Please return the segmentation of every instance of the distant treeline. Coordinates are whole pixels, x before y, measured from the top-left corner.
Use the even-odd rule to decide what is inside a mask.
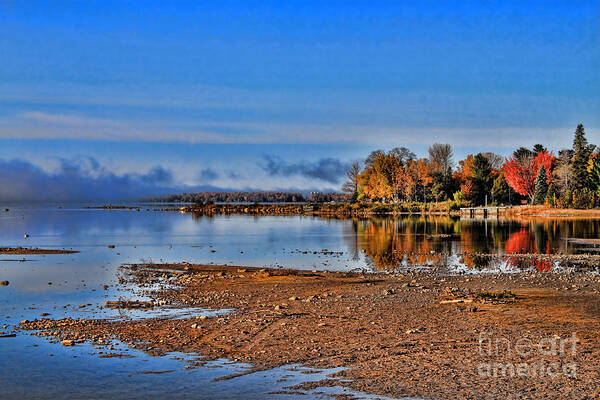
[[[272,203],[295,202],[341,202],[348,201],[350,196],[340,193],[333,192],[327,193],[315,192],[305,195],[299,192],[256,191],[258,192],[209,192],[189,193],[166,195],[153,197],[144,200],[154,202],[180,202],[205,204],[216,203],[239,203],[243,202],[256,203]]]

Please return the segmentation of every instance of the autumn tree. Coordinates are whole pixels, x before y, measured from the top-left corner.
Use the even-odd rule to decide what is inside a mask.
[[[535,158],[521,155],[520,159],[514,155],[510,158],[505,160],[503,168],[507,182],[517,193],[528,197],[531,202],[535,191],[535,182],[541,165],[543,165],[547,174],[547,183],[550,183],[552,176],[552,170],[555,159],[554,154],[542,151]]]
[[[492,171],[499,171],[502,167],[504,160],[505,159],[501,156],[492,152],[485,152],[481,153],[488,161]]]
[[[430,165],[428,160],[424,158],[421,159],[409,161],[406,167],[406,173],[410,180],[411,185],[408,189],[408,194],[417,198],[421,195],[424,202],[427,202],[427,193],[428,187],[433,181]]]
[[[454,164],[453,157],[453,152],[450,144],[445,144],[435,143],[429,147],[428,152],[429,156],[428,158],[430,165],[432,173],[450,174]]]
[[[414,160],[416,159],[416,155],[406,147],[395,147],[388,152],[388,155],[395,157],[400,163],[402,166],[406,166],[406,165],[410,160]]]
[[[492,167],[490,163],[490,158],[484,153],[480,153],[476,155],[468,155],[465,160],[459,161],[459,168],[454,175],[454,179],[460,184],[460,192],[466,199],[471,201],[475,204],[483,204],[485,200],[485,196],[489,194],[494,180],[498,173]]]
[[[377,199],[386,200],[390,200],[397,196],[399,189],[399,180],[401,165],[399,160],[394,156],[387,154],[378,154],[372,163],[371,167],[365,169],[363,173],[359,175],[359,180],[360,190],[359,194],[363,194],[373,200]]]
[[[453,177],[454,180],[458,186],[460,191],[454,194],[454,199],[458,198],[470,200],[472,192],[472,185],[469,177],[471,174],[471,169],[474,157],[472,155],[468,155],[464,160],[459,161],[458,169],[454,172]]]
[[[563,194],[573,189],[573,175],[571,167],[571,161],[574,153],[572,149],[564,149],[559,151],[557,159],[555,163],[556,165],[554,169],[553,175],[555,179],[556,187],[558,193]]]
[[[364,162],[364,166],[365,170],[372,168],[374,162],[377,157],[381,155],[385,155],[385,152],[382,150],[373,150],[367,157]]]
[[[347,181],[343,183],[342,188],[342,192],[346,194],[351,195],[353,200],[356,200],[358,193],[358,179],[360,172],[360,164],[357,160],[350,165],[350,167],[346,173]]]
[[[453,152],[450,144],[444,144],[436,143],[428,148],[428,159],[432,181],[431,193],[437,202],[438,201],[445,200],[451,197],[456,190],[456,183],[452,176],[452,171],[454,167]]]

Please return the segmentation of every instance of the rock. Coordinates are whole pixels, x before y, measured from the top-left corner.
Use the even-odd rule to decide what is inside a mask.
[[[4,208],[4,212],[9,212],[9,209],[8,208]]]
[[[75,344],[74,340],[65,340],[61,341],[61,343],[63,346],[74,346]]]
[[[108,245],[108,248],[113,249],[115,248],[115,245]]]
[[[386,289],[384,290],[383,290],[382,294],[385,296],[394,294],[394,291],[391,289]]]
[[[292,301],[296,301],[300,299],[299,298],[295,296],[293,296],[288,299],[288,300]]]
[[[191,325],[192,330],[193,329],[197,329],[198,328],[198,324],[195,323]]]
[[[450,300],[444,300],[440,301],[440,304],[445,304],[462,303],[471,303],[474,301],[471,299],[452,299]]]
[[[25,324],[29,323],[29,320],[25,319],[26,320],[23,320],[19,323],[21,324]]]
[[[200,320],[204,320],[208,318],[207,317],[206,315],[203,315],[199,317]]]
[[[24,238],[28,238],[29,236],[29,234],[24,234]]]
[[[314,295],[312,295],[303,300],[303,302],[310,302],[316,299],[318,299],[318,297]]]
[[[9,285],[9,281],[0,281],[0,286],[7,286]]]

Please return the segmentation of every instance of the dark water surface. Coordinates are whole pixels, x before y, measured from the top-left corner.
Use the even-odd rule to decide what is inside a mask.
[[[471,221],[445,217],[409,217],[370,219],[324,219],[310,216],[270,217],[232,216],[198,217],[183,213],[124,210],[93,210],[76,207],[37,206],[33,207],[18,206],[0,214],[0,246],[16,246],[75,249],[81,253],[58,255],[0,255],[0,280],[9,280],[9,286],[0,286],[0,331],[9,332],[20,320],[39,318],[41,313],[49,313],[51,318],[75,317],[144,318],[158,314],[97,308],[108,300],[134,298],[132,290],[118,285],[118,267],[124,263],[185,261],[198,263],[341,270],[367,270],[425,268],[447,273],[515,271],[525,268],[548,270],[564,268],[559,261],[514,260],[512,253],[560,254],[596,253],[595,241],[576,242],[567,239],[600,239],[600,220],[553,220]],[[225,381],[213,381],[216,377],[238,372],[248,367],[224,362],[200,368],[185,369],[190,355],[175,354],[164,357],[151,357],[139,351],[122,347],[132,358],[99,358],[95,348],[85,345],[69,348],[18,332],[16,338],[0,338],[0,399],[169,398],[292,398],[288,395],[272,395],[268,393],[299,382],[319,379],[328,373],[306,375],[287,367],[248,375]],[[178,317],[208,312],[197,308],[166,315]],[[306,398],[320,398],[319,391],[345,393],[344,389],[328,388],[309,393]],[[469,253],[507,255],[492,260]],[[147,374],[143,371],[174,371],[162,374]]]

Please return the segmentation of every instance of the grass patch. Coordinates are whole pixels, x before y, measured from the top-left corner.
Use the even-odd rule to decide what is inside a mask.
[[[478,293],[475,297],[475,299],[483,302],[500,303],[506,303],[515,301],[518,298],[513,292],[505,290],[506,291],[499,292],[487,291]]]

